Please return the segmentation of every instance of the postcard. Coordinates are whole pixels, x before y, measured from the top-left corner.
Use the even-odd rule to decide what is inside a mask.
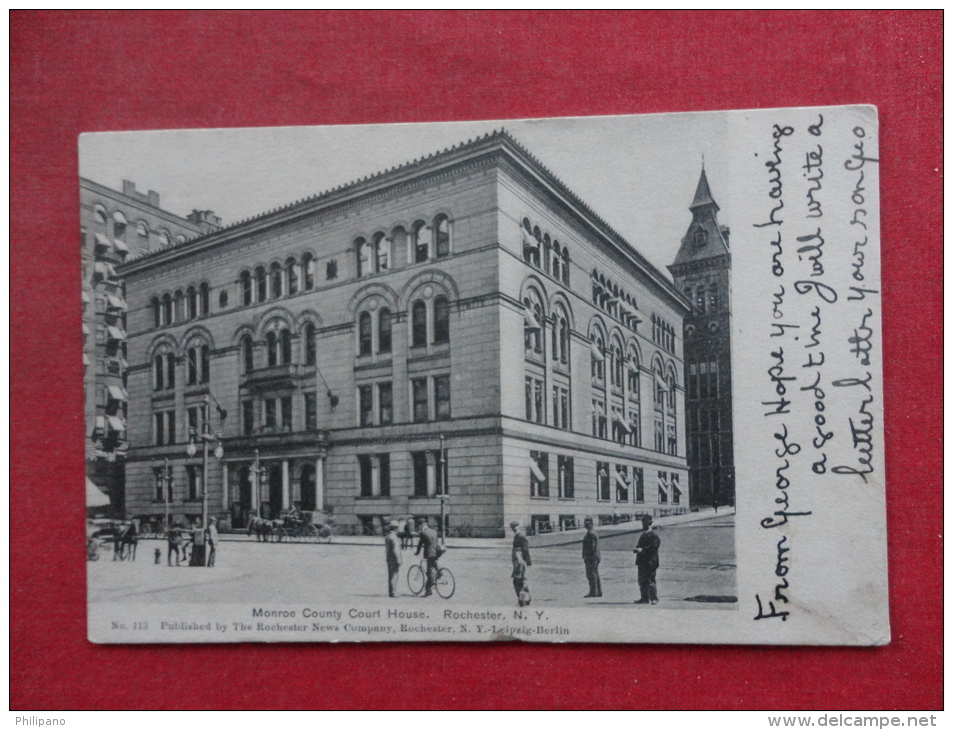
[[[881,645],[889,642],[884,466],[877,111],[869,105],[656,115],[387,125],[95,133],[80,137],[80,208],[86,412],[88,636],[98,643],[495,641]]]

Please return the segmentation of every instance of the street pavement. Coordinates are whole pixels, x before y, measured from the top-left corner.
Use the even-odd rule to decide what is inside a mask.
[[[330,544],[261,543],[236,534],[220,541],[214,568],[167,567],[165,541],[140,540],[136,562],[113,561],[107,551],[99,561],[87,563],[90,603],[240,603],[250,606],[296,605],[313,607],[382,598],[388,594],[383,538],[337,538]],[[734,550],[734,515],[722,513],[690,522],[660,526],[660,566],[657,576],[660,607],[688,609],[734,609],[737,592]],[[639,533],[607,530],[601,532],[603,599],[584,599],[587,587],[580,543],[531,548],[533,564],[528,573],[534,606],[573,607],[615,607],[632,604],[639,597],[633,551]],[[447,539],[448,552],[440,561],[456,575],[456,592],[450,600],[412,596],[405,579],[409,566],[419,561],[410,549],[403,552],[400,587],[395,606],[426,601],[459,607],[517,605],[511,579],[510,540]],[[162,549],[161,565],[154,562],[154,549]],[[633,606],[633,610],[654,610],[645,606]]]

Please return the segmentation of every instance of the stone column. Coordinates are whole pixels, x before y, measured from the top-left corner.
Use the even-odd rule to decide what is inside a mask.
[[[289,463],[286,459],[282,461],[282,500],[281,509],[290,509],[290,474]]]
[[[324,511],[324,457],[320,456],[316,458],[315,481],[315,498],[317,511]]]
[[[230,508],[230,495],[229,472],[227,462],[223,461],[222,464],[222,510],[228,512]]]

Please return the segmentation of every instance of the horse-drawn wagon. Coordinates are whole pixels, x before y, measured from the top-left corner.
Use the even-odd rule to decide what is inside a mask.
[[[323,521],[324,513],[308,511],[291,511],[279,519],[273,520],[267,520],[254,516],[250,517],[247,531],[249,535],[254,534],[260,542],[286,542],[327,543],[331,541],[333,531],[329,522]]]

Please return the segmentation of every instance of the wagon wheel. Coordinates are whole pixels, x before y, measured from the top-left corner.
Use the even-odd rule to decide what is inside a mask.
[[[289,533],[285,527],[278,526],[275,531],[276,538],[278,542],[290,542],[290,537]]]
[[[332,530],[330,526],[326,524],[324,524],[317,528],[316,527],[317,537],[317,541],[321,543],[330,543],[332,538]]]
[[[316,543],[319,538],[319,533],[317,527],[312,524],[307,524],[302,527],[302,540],[309,543]]]

